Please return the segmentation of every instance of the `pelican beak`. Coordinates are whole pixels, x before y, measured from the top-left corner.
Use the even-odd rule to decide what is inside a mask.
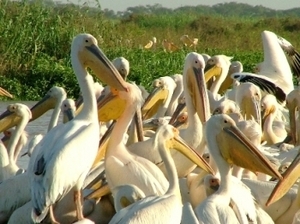
[[[0,95],[2,96],[6,96],[10,98],[13,98],[13,95],[9,93],[9,92],[4,89],[0,87]]]
[[[217,135],[217,141],[222,144],[222,148],[221,153],[224,159],[230,164],[234,164],[247,169],[255,173],[257,172],[261,172],[277,178],[282,180],[282,177],[278,170],[271,163],[253,144],[236,126],[232,125],[233,126],[223,128],[224,131]]]
[[[202,157],[192,148],[179,136],[179,133],[177,129],[174,128],[174,130],[176,130],[176,137],[170,140],[168,148],[170,148],[174,149],[178,151],[184,155],[188,158],[194,163],[205,171],[209,173],[214,174],[215,173],[213,169],[210,166],[204,159],[203,157]]]
[[[194,106],[199,117],[202,123],[206,122],[209,118],[210,116],[208,95],[207,94],[206,85],[204,79],[203,69],[194,67],[192,69],[188,69],[187,72],[187,83],[189,91],[189,92],[192,96]]]
[[[7,110],[1,114],[0,117],[0,132],[2,132],[10,128],[15,126],[20,122],[21,118],[15,114],[15,113],[8,110]]]
[[[119,118],[123,112],[125,108],[126,104],[126,101],[118,97],[118,90],[112,89],[111,88],[111,92],[105,96],[101,98],[98,103],[98,120],[102,122],[106,122],[111,120],[115,120]]]
[[[157,113],[158,109],[164,102],[167,99],[169,92],[164,86],[161,86],[154,88],[154,90],[149,94],[142,107],[142,114],[143,120],[146,119],[153,117],[153,115]]]
[[[93,181],[86,186],[85,189],[92,189],[92,192],[91,192],[83,198],[86,199],[91,199],[93,198],[97,200],[98,199],[110,193],[111,193],[110,189],[108,186],[107,182],[105,178],[105,171],[103,171],[93,179]]]
[[[35,120],[36,119],[41,116],[49,110],[55,108],[56,100],[55,98],[50,96],[51,95],[45,95],[43,98],[32,107],[31,106],[32,117],[30,121],[30,122]]]
[[[75,117],[75,112],[70,108],[68,109],[65,111],[64,110],[63,123],[65,123],[71,120]]]
[[[97,154],[94,161],[91,169],[94,169],[100,162],[105,156],[108,143],[109,138],[110,140],[110,135],[116,122],[114,120],[112,123],[106,131],[104,135],[102,137],[100,141],[100,142]]]
[[[275,108],[275,106],[271,106],[270,108],[267,108],[262,111],[263,115],[262,118],[263,120],[270,114],[274,112]]]
[[[134,120],[137,133],[138,141],[141,142],[139,141],[144,141],[143,128],[143,124],[141,110],[139,109],[138,108],[135,114],[134,119]]]
[[[105,83],[110,86],[116,89],[123,91],[127,91],[126,83],[112,63],[100,49],[99,47],[93,44],[89,46],[86,46],[87,51],[91,53],[89,58],[93,60],[88,60],[88,67],[90,67],[98,78]],[[81,55],[81,56],[85,57],[87,55]]]
[[[300,175],[300,152],[298,152],[298,153],[294,160],[293,161],[284,173],[283,175],[283,179],[279,180],[273,190],[266,203],[266,206],[268,206],[283,197],[293,185],[296,182]]]
[[[296,144],[298,141],[296,133],[296,107],[294,102],[293,102],[291,103],[290,103],[286,105],[289,111],[289,115],[290,125],[292,140],[292,144],[297,145],[299,144]]]
[[[111,194],[111,191],[107,183],[99,187],[93,191],[84,198],[85,200],[88,199],[99,199],[104,196],[109,194],[110,192]]]
[[[177,106],[169,122],[169,124],[173,125],[174,126],[175,121],[176,123],[177,118],[179,115],[183,110],[186,106],[186,103],[184,102],[180,102]]]
[[[219,89],[218,93],[220,94],[224,94],[226,91],[226,90],[230,88],[233,83],[233,80],[230,75],[227,75],[225,79],[222,83]]]
[[[204,71],[205,73],[205,82],[207,83],[212,77],[216,76],[220,76],[222,72],[222,68],[214,64],[206,64]]]

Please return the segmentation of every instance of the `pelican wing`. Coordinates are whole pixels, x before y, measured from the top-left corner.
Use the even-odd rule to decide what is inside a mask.
[[[271,94],[275,95],[275,96],[279,102],[281,102],[285,101],[286,95],[284,91],[278,86],[275,83],[276,80],[273,81],[265,76],[253,74],[251,73],[233,73],[231,77],[236,80],[242,83],[244,83],[249,82],[254,84],[261,88],[261,90],[265,91]]]
[[[277,35],[278,41],[281,47],[286,53],[289,57],[290,59],[289,63],[293,72],[293,74],[297,76],[298,77],[300,77],[300,55],[295,49],[291,43],[285,39]]]
[[[34,211],[32,214],[36,221],[43,220],[48,211],[48,207],[58,201],[75,186],[78,181],[82,184],[89,170],[97,151],[99,139],[91,138],[88,146],[86,141],[83,140],[89,137],[85,134],[92,130],[95,131],[94,125],[87,122],[79,121],[60,125],[50,130],[46,136],[42,139],[38,145],[40,149],[32,168],[29,169],[31,176],[32,199]],[[87,156],[84,149],[87,147],[95,147],[94,154],[95,155]]]

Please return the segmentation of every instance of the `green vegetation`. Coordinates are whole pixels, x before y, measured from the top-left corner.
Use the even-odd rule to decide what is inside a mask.
[[[122,55],[129,60],[131,66],[130,79],[149,88],[152,80],[157,77],[182,72],[184,56],[191,51],[195,51],[211,55],[222,54],[233,56],[233,60],[240,60],[244,65],[244,71],[251,71],[254,65],[262,60],[262,47],[260,33],[264,30],[270,30],[287,39],[296,47],[300,48],[300,14],[299,9],[283,11],[276,11],[260,7],[253,7],[243,4],[231,3],[213,6],[182,7],[175,10],[162,8],[158,5],[141,7],[128,8],[126,12],[115,13],[109,10],[101,10],[97,8],[82,7],[70,4],[65,5],[42,1],[28,1],[14,2],[4,0],[0,2],[0,72],[1,76],[0,85],[15,95],[16,99],[27,100],[36,100],[43,96],[48,89],[55,85],[65,87],[70,97],[76,97],[79,91],[70,63],[70,46],[72,38],[78,33],[87,32],[93,34],[99,41],[99,45],[111,60]],[[198,38],[199,42],[195,49],[183,47],[180,38],[183,34]],[[163,51],[161,42],[164,38],[175,43],[180,49],[173,53]],[[154,51],[142,48],[154,35],[158,41],[158,48]]]

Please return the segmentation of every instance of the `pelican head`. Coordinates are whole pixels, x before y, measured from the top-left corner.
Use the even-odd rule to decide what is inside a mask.
[[[228,72],[228,73],[225,79],[221,85],[219,91],[220,94],[224,93],[228,88],[234,84],[234,80],[231,77],[232,74],[235,73],[239,73],[243,71],[243,66],[241,62],[239,61],[235,61],[231,62]]]
[[[159,127],[155,136],[155,144],[159,144],[159,138],[163,138],[164,140],[165,148],[168,149],[174,149],[178,151],[184,155],[197,165],[204,170],[209,173],[214,174],[214,171],[206,161],[193,149],[181,138],[179,134],[179,130],[171,125],[170,125],[166,123]]]
[[[224,114],[239,113],[240,111],[240,109],[237,103],[231,100],[227,99],[224,100],[223,99],[215,109],[213,112],[214,116],[216,114]]]
[[[296,89],[295,89],[288,94],[286,98],[286,107],[288,108],[289,112],[290,125],[292,138],[293,144],[299,145],[299,143],[300,139],[297,139],[298,135],[297,137],[296,122],[296,114],[295,116],[296,110],[300,110],[298,108],[300,104],[300,90]]]
[[[171,95],[176,87],[176,85],[175,80],[168,76],[164,76],[154,80],[152,84],[154,88],[152,92],[150,93],[145,101],[144,106],[143,104],[142,109],[143,119],[147,119],[151,117],[158,112],[159,108],[166,102],[168,101],[168,103],[169,103],[171,99]]]
[[[184,81],[183,82],[187,91],[191,96],[192,102],[199,117],[202,122],[206,122],[210,116],[208,96],[205,82],[204,77],[204,71],[205,63],[203,57],[199,53],[191,52],[186,56],[185,60],[183,76]]]
[[[8,105],[7,110],[0,115],[0,132],[4,131],[12,127],[11,124],[12,123],[14,124],[17,119],[17,123],[18,123],[23,115],[24,114],[29,114],[29,118],[33,117],[32,116],[32,114],[28,107],[23,104],[17,103],[12,104]],[[12,125],[14,126],[16,125]]]
[[[222,157],[228,164],[235,165],[248,169],[253,172],[261,172],[273,176],[277,177],[281,179],[281,174],[277,170],[270,162],[241,131],[237,128],[236,124],[233,119],[229,116],[225,114],[219,114],[211,117],[206,124],[206,137],[210,151],[214,158],[218,158]],[[218,146],[219,150],[216,149]]]
[[[264,119],[269,115],[272,113],[275,113],[277,110],[277,101],[275,96],[270,94],[267,94],[262,98],[261,103],[262,118]]]
[[[129,61],[123,57],[117,57],[119,58],[115,58],[112,62],[115,67],[119,72],[123,79],[126,80],[127,76],[128,76],[130,67],[129,66]]]
[[[58,100],[62,98],[66,98],[66,94],[67,95],[63,87],[54,86],[48,91],[42,99],[33,106],[31,108],[32,113],[32,117],[31,121],[35,120],[46,112],[51,109],[54,109],[56,104]]]
[[[126,83],[117,70],[103,52],[99,49],[98,44],[96,38],[89,34],[78,34],[73,40],[71,48],[71,56],[73,55],[79,58],[75,61],[83,67],[88,67],[93,70],[94,74],[102,81],[106,84],[116,89],[121,90],[126,90]],[[78,66],[75,62],[73,66],[78,67]]]
[[[63,111],[63,123],[67,123],[66,122],[71,120],[75,117],[75,113],[76,109],[75,102],[73,99],[67,98],[69,99],[65,99],[62,103],[61,108],[62,113]]]

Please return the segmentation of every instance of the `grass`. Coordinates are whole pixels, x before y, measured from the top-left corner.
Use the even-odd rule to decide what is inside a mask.
[[[260,33],[264,30],[270,30],[284,37],[296,46],[300,43],[299,28],[300,30],[300,18],[243,18],[212,16],[196,16],[192,14],[158,15],[133,15],[125,19],[111,20],[104,18],[100,10],[72,5],[47,5],[41,1],[29,2],[25,1],[13,2],[2,0],[0,4],[0,72],[2,76],[0,80],[0,85],[8,90],[19,100],[38,100],[54,85],[65,87],[70,97],[77,97],[79,89],[70,64],[70,45],[73,37],[78,33],[87,32],[93,34],[99,41],[99,45],[110,59],[121,56],[127,58],[130,62],[130,79],[149,88],[152,80],[158,77],[182,72],[184,56],[191,51],[196,51],[200,53],[206,53],[210,55],[223,54],[234,57],[233,60],[240,60],[244,65],[244,71],[251,71],[254,65],[262,60],[262,48]],[[183,47],[179,39],[183,34],[187,34],[191,37],[199,38],[199,43],[195,49],[188,49]],[[168,39],[181,48],[177,51],[170,53],[164,52],[160,44],[163,39]],[[154,35],[158,40],[158,49],[153,52],[142,48]]]

